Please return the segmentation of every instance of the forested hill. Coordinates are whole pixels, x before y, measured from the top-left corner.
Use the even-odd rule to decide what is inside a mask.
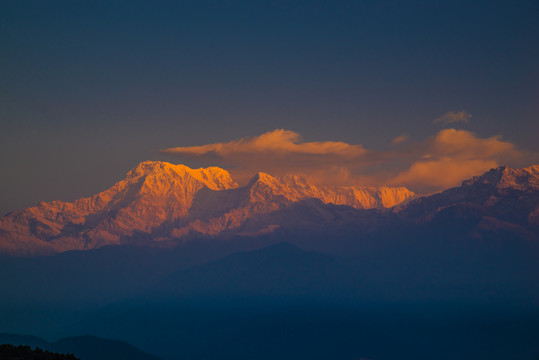
[[[34,349],[28,346],[16,346],[9,344],[0,345],[0,360],[80,360],[71,354],[60,354],[47,351],[42,349],[38,347]]]

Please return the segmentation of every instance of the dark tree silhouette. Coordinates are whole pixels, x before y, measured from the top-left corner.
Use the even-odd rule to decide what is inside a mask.
[[[71,354],[60,354],[47,351],[39,348],[33,349],[31,347],[22,345],[16,346],[9,344],[0,345],[0,360],[80,360]]]

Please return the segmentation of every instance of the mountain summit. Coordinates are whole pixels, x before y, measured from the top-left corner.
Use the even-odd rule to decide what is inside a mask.
[[[276,178],[264,173],[257,173],[246,186],[240,188],[227,171],[217,167],[194,169],[185,166],[156,161],[145,161],[127,173],[125,179],[99,194],[71,202],[57,201],[40,203],[36,206],[13,212],[0,219],[0,252],[22,255],[47,254],[79,249],[88,249],[137,241],[152,242],[172,241],[180,238],[240,233],[242,225],[249,219],[288,207],[297,202],[316,198],[326,204],[345,205],[360,209],[380,209],[394,206],[412,197],[413,193],[405,188],[314,186],[301,176],[288,176]]]
[[[486,233],[488,237],[503,234],[503,238],[508,239],[512,238],[539,239],[539,166],[535,165],[525,168],[515,169],[505,166],[493,169],[479,176],[463,181],[462,186],[446,190],[440,193],[416,199],[410,202],[405,206],[399,206],[393,209],[410,222],[432,224],[439,229],[446,227],[454,230],[457,223],[463,229],[467,227],[468,236],[482,238]]]
[[[505,166],[493,169],[480,176],[477,176],[463,182],[463,186],[473,186],[478,184],[495,186],[499,191],[508,190],[517,190],[522,191],[539,190],[539,165],[533,165],[527,168],[515,169]]]

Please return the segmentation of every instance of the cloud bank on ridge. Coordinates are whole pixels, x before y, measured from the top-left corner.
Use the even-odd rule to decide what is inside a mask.
[[[243,183],[259,170],[277,176],[293,173],[304,173],[311,181],[344,185],[380,185],[405,186],[418,193],[428,193],[459,185],[462,180],[482,173],[496,166],[518,162],[524,159],[525,153],[519,150],[510,142],[502,140],[501,136],[481,138],[466,130],[446,129],[440,131],[435,135],[419,142],[393,141],[393,149],[385,151],[371,151],[359,145],[336,141],[304,142],[299,134],[291,130],[277,129],[257,136],[242,138],[233,141],[196,146],[167,148],[159,152],[182,159],[208,159],[216,165],[226,167],[235,179]]]

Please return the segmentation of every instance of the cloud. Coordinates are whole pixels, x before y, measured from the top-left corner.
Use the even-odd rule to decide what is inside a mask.
[[[402,135],[396,137],[390,142],[393,144],[398,144],[404,142],[408,139],[408,136],[406,134],[402,134]]]
[[[465,179],[485,172],[499,165],[497,161],[493,160],[469,160],[461,161],[449,158],[442,158],[432,161],[422,161],[414,163],[405,171],[399,174],[390,181],[392,185],[409,187],[420,193],[428,193],[435,192],[442,189],[457,186]]]
[[[288,130],[279,129],[256,136],[243,138],[227,142],[187,147],[177,147],[160,150],[160,152],[181,159],[209,160],[212,165],[222,166],[228,169],[236,180],[244,183],[258,171],[266,172],[275,176],[301,172],[315,182],[322,183],[348,185],[379,185],[406,186],[417,193],[429,193],[459,185],[461,181],[500,165],[512,165],[523,161],[525,154],[512,143],[502,140],[501,136],[482,138],[469,131],[452,129],[443,129],[433,136],[418,142],[405,142],[406,136],[402,135],[391,141],[399,147],[384,151],[371,151],[362,146],[336,141],[305,142],[298,133]]]
[[[217,143],[200,146],[184,147],[177,147],[160,150],[161,153],[176,154],[201,155],[209,153],[214,153],[222,157],[243,153],[270,153],[274,155],[286,155],[290,154],[313,155],[328,155],[328,154],[345,157],[355,157],[365,154],[365,149],[360,145],[352,145],[342,142],[329,141],[321,142],[302,142],[300,134],[289,130],[277,129],[258,136],[239,139],[224,143]]]
[[[408,151],[409,167],[388,180],[391,185],[402,185],[412,188],[421,193],[435,192],[442,189],[459,185],[462,180],[478,175],[492,168],[505,164],[510,164],[518,161],[523,158],[525,154],[517,149],[514,144],[502,140],[500,135],[487,138],[480,138],[471,132],[463,130],[444,129],[435,136],[425,141],[414,148]]]
[[[323,173],[327,171],[336,174],[340,178],[348,178],[347,168],[359,163],[368,152],[363,146],[337,141],[307,142],[302,141],[300,134],[289,130],[277,129],[257,136],[238,139],[229,142],[208,144],[200,146],[167,148],[158,152],[178,157],[208,159],[220,165],[227,165],[240,182],[251,176],[258,171],[263,171],[276,175],[283,175],[293,172],[299,172],[318,177],[322,177]]]
[[[440,123],[444,125],[455,123],[468,123],[472,116],[471,114],[466,111],[463,110],[458,112],[452,111],[448,112],[442,116],[434,120],[433,123]]]

